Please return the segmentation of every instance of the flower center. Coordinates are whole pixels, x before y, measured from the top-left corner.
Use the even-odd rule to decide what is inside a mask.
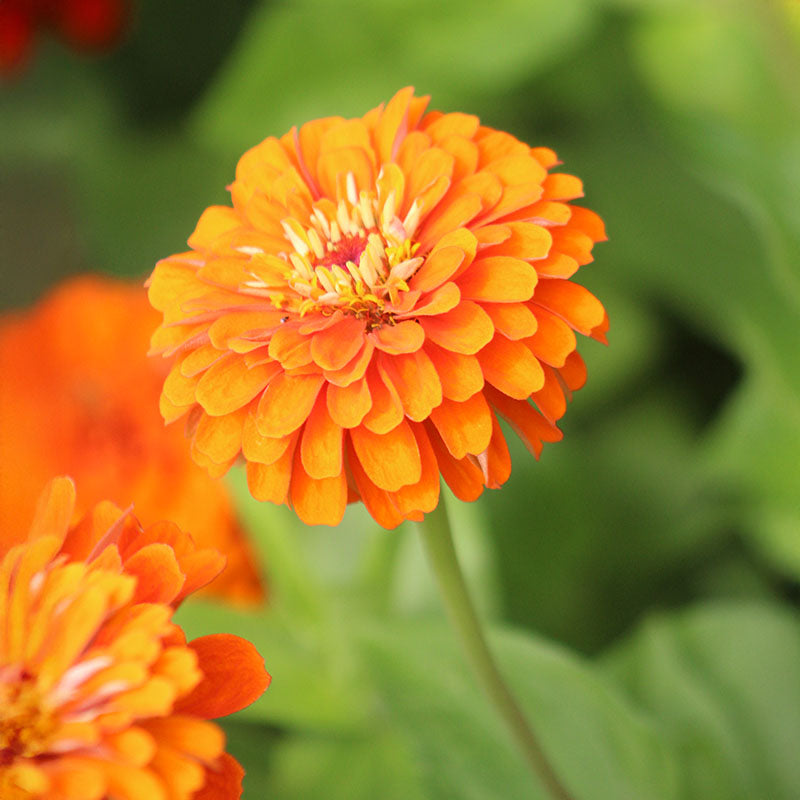
[[[16,757],[32,757],[46,751],[53,735],[58,727],[58,721],[54,712],[43,707],[41,695],[32,681],[23,677],[12,683],[0,684],[0,764],[9,763]]]
[[[252,280],[241,287],[258,294],[267,294],[276,307],[297,312],[302,316],[311,311],[331,314],[338,310],[368,321],[370,328],[393,322],[393,315],[399,308],[401,293],[410,291],[407,282],[424,260],[416,255],[419,245],[412,240],[420,219],[420,205],[415,201],[402,221],[397,215],[395,190],[385,191],[380,176],[376,191],[357,190],[353,173],[348,173],[346,180],[346,196],[336,204],[326,198],[317,202],[306,225],[291,217],[281,221],[285,237],[292,249],[276,258],[247,248],[241,248],[252,256]]]

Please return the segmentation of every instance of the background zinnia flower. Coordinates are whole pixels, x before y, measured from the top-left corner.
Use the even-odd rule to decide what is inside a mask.
[[[96,800],[107,797],[187,800],[191,798],[239,798],[243,771],[224,751],[224,733],[208,720],[237,711],[260,696],[270,682],[261,658],[250,643],[231,635],[206,636],[187,643],[180,628],[171,621],[174,606],[187,594],[212,579],[224,563],[218,553],[197,550],[187,535],[167,523],[144,528],[128,513],[102,502],[77,526],[70,526],[76,498],[71,480],[55,479],[42,495],[27,541],[0,553],[0,797],[17,799]]]
[[[232,601],[257,602],[263,595],[251,552],[224,487],[212,480],[189,459],[180,429],[166,430],[156,408],[165,371],[159,363],[145,357],[147,342],[156,318],[141,287],[97,276],[69,279],[28,312],[10,313],[0,319],[0,417],[4,421],[0,435],[0,545],[8,546],[20,540],[30,521],[41,486],[55,474],[72,474],[81,486],[79,513],[106,498],[124,507],[135,497],[137,515],[147,523],[167,518],[191,533],[199,546],[219,549],[227,559],[227,568],[207,590]]]
[[[576,349],[576,332],[603,340],[608,321],[601,302],[570,278],[591,256],[592,243],[605,239],[603,223],[595,213],[567,202],[583,194],[579,179],[549,170],[559,163],[551,149],[531,147],[467,114],[426,112],[427,101],[407,89],[360,119],[327,118],[311,122],[279,139],[269,138],[241,157],[231,189],[233,208],[214,206],[205,211],[189,241],[192,251],[161,260],[150,279],[150,300],[165,316],[152,341],[152,352],[174,357],[174,365],[164,385],[161,408],[167,422],[186,417],[195,460],[220,476],[243,452],[251,491],[257,499],[290,503],[304,522],[338,524],[348,500],[360,498],[381,526],[394,527],[404,519],[419,519],[438,504],[440,474],[460,499],[474,500],[485,487],[498,488],[510,475],[510,458],[498,418],[506,419],[534,454],[562,435],[556,425],[570,396],[585,380],[585,365]]]

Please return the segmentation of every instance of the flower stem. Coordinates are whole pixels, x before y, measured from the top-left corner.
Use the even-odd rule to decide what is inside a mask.
[[[571,796],[562,784],[545,754],[537,737],[502,676],[488,647],[484,633],[467,589],[456,553],[443,497],[434,511],[428,514],[419,526],[428,556],[449,616],[476,677],[517,743],[531,768],[552,797],[558,800],[572,800]]]

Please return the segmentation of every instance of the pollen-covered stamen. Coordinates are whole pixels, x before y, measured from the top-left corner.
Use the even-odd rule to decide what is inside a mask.
[[[312,310],[328,313],[340,310],[368,320],[371,326],[393,322],[392,307],[399,302],[400,293],[408,290],[407,280],[424,261],[415,255],[419,245],[412,240],[420,219],[421,205],[415,200],[404,219],[397,217],[395,190],[386,192],[380,177],[376,191],[358,190],[353,173],[348,173],[345,182],[345,194],[335,206],[330,200],[323,200],[314,207],[306,225],[293,218],[285,218],[281,224],[291,251],[280,254],[280,259],[264,257],[263,269],[255,266],[261,254],[251,254],[254,260],[253,279],[242,285],[241,290],[269,297],[276,306],[304,314]]]

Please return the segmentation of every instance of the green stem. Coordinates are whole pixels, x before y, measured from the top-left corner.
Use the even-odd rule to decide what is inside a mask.
[[[533,771],[554,799],[561,800],[572,800],[571,796],[560,781],[544,752],[538,739],[500,673],[489,649],[480,623],[470,598],[456,554],[443,497],[437,509],[427,515],[420,525],[423,541],[450,619],[461,641],[462,646],[479,682],[507,726]]]

